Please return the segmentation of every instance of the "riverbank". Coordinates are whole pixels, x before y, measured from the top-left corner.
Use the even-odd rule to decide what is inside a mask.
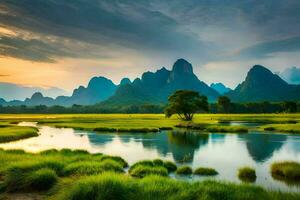
[[[43,115],[37,114],[14,114],[0,115],[0,122],[16,123],[24,121],[33,121],[37,123],[60,128],[73,128],[77,130],[95,131],[102,132],[158,132],[161,130],[168,130],[176,128],[176,126],[181,125],[183,127],[190,122],[183,122],[175,116],[167,118],[162,114],[56,114],[47,114]],[[248,127],[242,126],[238,127],[231,124],[233,122],[256,124],[257,125],[249,127],[253,129],[262,130],[267,127],[275,127],[271,130],[278,130],[284,133],[300,133],[299,123],[300,121],[300,114],[196,114],[193,120],[193,124],[199,125],[198,127],[204,126],[204,130],[207,132],[248,132]]]
[[[24,195],[36,193],[43,199],[60,200],[95,199],[191,199],[244,199],[300,199],[300,193],[278,192],[264,189],[258,186],[247,184],[235,184],[227,182],[209,180],[200,182],[190,182],[171,179],[164,173],[160,176],[153,170],[143,178],[133,178],[125,173],[127,166],[127,162],[123,159],[119,157],[100,154],[91,154],[85,151],[64,149],[60,151],[54,150],[50,150],[35,154],[25,152],[20,150],[0,151],[0,159],[3,163],[0,167],[0,192],[3,197],[7,196],[13,196],[13,194],[23,193]],[[159,166],[161,169],[172,166],[159,160],[154,160],[152,163],[149,161],[143,163],[150,168]],[[168,169],[174,169],[174,166]]]

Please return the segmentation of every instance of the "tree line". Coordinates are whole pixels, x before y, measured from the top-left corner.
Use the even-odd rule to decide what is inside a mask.
[[[103,105],[99,104],[86,106],[82,105],[74,105],[70,107],[56,106],[47,106],[43,105],[33,106],[0,106],[0,113],[5,114],[17,114],[22,113],[27,114],[66,114],[89,113],[163,113],[166,111],[169,116],[175,113],[178,108],[189,111],[191,110],[196,113],[202,112],[215,113],[286,113],[295,113],[300,112],[300,102],[287,101],[283,102],[260,102],[240,103],[232,102],[227,96],[220,96],[216,103],[208,103],[206,97],[197,94],[197,92],[189,91],[192,93],[186,92],[175,93],[169,97],[169,104],[152,104],[130,105]],[[200,104],[200,108],[196,106]],[[189,118],[193,116],[185,116]],[[198,100],[196,101],[190,101],[192,100]]]

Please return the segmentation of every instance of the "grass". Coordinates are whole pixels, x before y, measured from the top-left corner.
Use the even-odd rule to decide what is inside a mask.
[[[112,173],[104,173],[96,176],[85,177],[76,181],[72,180],[60,187],[59,184],[56,192],[49,197],[50,200],[80,200],[84,199],[89,200],[93,199],[102,200],[111,199],[120,200],[137,200],[141,199],[146,200],[150,200],[154,199],[158,200],[189,199],[226,199],[237,200],[241,199],[248,200],[256,199],[273,200],[277,200],[281,199],[290,200],[299,199],[300,195],[299,194],[275,192],[266,191],[260,187],[250,185],[225,183],[217,181],[190,182],[180,181],[159,176],[148,176],[142,179],[134,179],[125,175]]]
[[[167,176],[168,176],[168,171],[165,167],[161,166],[147,166],[139,165],[135,167],[130,171],[130,175],[134,177],[142,178],[146,176],[152,175]]]
[[[175,164],[169,161],[167,161],[165,162],[159,159],[156,159],[152,161],[150,160],[143,160],[136,163],[131,166],[128,172],[129,172],[130,175],[134,177],[142,178],[146,176],[153,175],[168,176],[168,173],[172,171],[174,171],[174,169],[176,166]]]
[[[108,171],[119,172],[124,172],[124,167],[128,165],[126,161],[119,157],[113,156],[108,156],[100,154],[89,154],[88,152],[80,150],[74,150],[64,149],[60,151],[54,150],[49,150],[39,153],[34,154],[32,153],[26,153],[21,150],[10,150],[8,151],[0,150],[0,158],[1,162],[0,169],[0,177],[4,177],[3,182],[3,186],[6,191],[26,191],[30,190],[39,191],[44,189],[48,189],[55,183],[56,175],[59,179],[72,176],[82,176],[99,174]],[[44,186],[39,187],[36,183],[45,181]]]
[[[208,128],[207,131],[212,132],[246,132],[247,127],[228,126],[220,125],[219,122],[228,122],[233,121],[262,123],[262,125],[271,124],[281,124],[282,126],[293,127],[293,131],[299,126],[300,118],[300,114],[197,114],[195,115],[192,123],[183,122],[175,116],[167,118],[162,114],[17,114],[2,114],[0,117],[0,125],[4,126],[8,123],[17,123],[23,121],[32,121],[51,126],[69,128],[92,131],[105,132],[138,132],[142,133],[151,132],[156,132],[166,130],[170,130],[179,127],[184,127],[201,130]],[[283,132],[288,131],[292,131],[288,128],[282,130]]]
[[[27,138],[31,137],[38,136],[38,129],[34,127],[30,127],[11,125],[4,125],[0,126],[0,143],[9,142],[13,141]]]
[[[238,170],[238,178],[243,182],[248,182],[250,183],[255,182],[257,177],[256,178],[256,173],[254,169],[250,167],[243,167]]]
[[[164,162],[164,166],[168,171],[169,172],[173,172],[177,170],[177,167],[175,163],[170,161],[166,161]]]
[[[271,173],[273,178],[279,180],[283,181],[289,184],[300,184],[300,163],[298,162],[289,161],[286,161],[282,162],[276,162],[271,165]]]
[[[91,154],[85,151],[64,149],[62,150],[50,150],[39,153],[29,153],[19,150],[12,150],[8,151],[0,150],[0,176],[4,178],[4,183],[0,184],[2,192],[21,193],[25,194],[35,192],[47,194],[46,198],[50,200],[63,200],[100,199],[128,199],[137,200],[142,199],[146,200],[183,199],[243,199],[247,200],[256,199],[277,200],[281,199],[292,200],[300,199],[300,194],[268,191],[257,186],[216,181],[191,182],[176,180],[165,176],[168,172],[166,166],[170,164],[174,171],[174,166],[171,162],[159,160],[160,159],[142,161],[134,164],[134,170],[138,170],[141,167],[148,168],[152,170],[162,169],[164,175],[153,175],[154,173],[147,174],[144,178],[134,178],[123,173],[117,173],[112,170],[113,166],[124,167],[124,161],[119,158],[98,154]],[[180,171],[186,167],[179,167]],[[189,167],[188,171],[193,171]],[[102,168],[103,164],[107,167]]]
[[[300,134],[300,123],[295,123],[297,124],[278,124],[266,125],[261,127],[261,130],[268,131],[278,132],[287,133]]]
[[[206,168],[201,167],[197,168],[194,172],[194,174],[198,175],[209,176],[213,176],[218,174],[218,173],[215,169],[211,168]]]
[[[189,175],[193,173],[192,168],[188,166],[183,165],[185,166],[181,166],[177,168],[176,173],[176,174],[183,175]]]

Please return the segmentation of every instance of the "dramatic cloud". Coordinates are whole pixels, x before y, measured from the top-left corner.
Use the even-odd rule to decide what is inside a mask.
[[[281,74],[280,72],[280,76],[288,82],[294,84],[300,84],[300,68],[294,67],[289,68],[285,69]]]
[[[0,4],[0,58],[10,58],[33,61],[35,66],[41,62],[48,63],[61,67],[63,72],[71,71],[64,66],[64,60],[79,60],[78,63],[83,69],[72,71],[74,77],[81,77],[86,64],[90,62],[101,63],[113,63],[118,69],[113,78],[127,76],[122,68],[130,69],[132,78],[140,75],[140,72],[147,70],[154,70],[164,65],[170,68],[175,59],[183,57],[192,62],[198,75],[206,81],[211,83],[217,77],[222,77],[222,80],[215,80],[228,84],[232,87],[241,80],[242,76],[232,76],[237,73],[244,74],[254,64],[267,64],[275,71],[281,71],[287,67],[297,65],[300,61],[300,0],[274,0],[270,1],[252,0],[228,0],[224,1],[214,0],[164,0],[141,0],[137,1],[127,0],[19,0],[2,0]],[[96,75],[107,74],[107,66],[113,71],[112,66],[104,65],[89,71]],[[5,66],[6,72],[10,74],[13,63]],[[59,74],[60,70],[52,73]],[[84,84],[80,82],[72,85]],[[223,74],[227,72],[228,76]]]
[[[244,49],[239,52],[238,56],[242,58],[261,58],[268,57],[272,56],[273,53],[284,52],[295,52],[300,51],[300,37],[293,37],[295,38],[291,38],[282,40],[267,42],[261,43]]]

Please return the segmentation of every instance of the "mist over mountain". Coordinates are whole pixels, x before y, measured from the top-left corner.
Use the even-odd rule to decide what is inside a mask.
[[[271,101],[287,101],[285,100],[294,101],[300,99],[300,85],[295,85],[289,84],[277,75],[273,73],[268,69],[263,66],[259,65],[254,65],[250,70],[247,75],[246,79],[240,84],[232,91],[231,91],[226,94],[232,101],[241,102],[248,102]]]
[[[46,88],[36,87],[31,87],[14,84],[10,83],[0,82],[0,97],[7,101],[16,100],[24,100],[28,97],[32,96],[35,92],[40,92],[47,96],[54,98],[61,95],[68,95],[68,92],[59,88],[53,87]]]
[[[224,85],[225,84],[219,83],[213,83],[209,86],[212,88],[218,92],[218,93],[222,95],[232,90]]]
[[[18,100],[6,101],[0,98],[0,105],[14,105],[12,106],[23,105],[32,106],[41,105],[54,106],[52,105],[71,106],[75,104],[82,105],[88,105],[99,104],[99,106],[116,106],[146,104],[163,104],[167,102],[168,97],[174,92],[181,89],[198,91],[201,95],[207,96],[210,102],[215,102],[220,95],[225,95],[235,102],[284,101],[293,101],[300,100],[300,85],[295,85],[289,84],[277,75],[273,73],[268,69],[260,65],[253,66],[248,73],[246,79],[233,90],[225,86],[221,83],[214,83],[209,86],[205,83],[197,78],[193,71],[192,65],[187,61],[183,59],[178,59],[174,64],[171,71],[163,67],[155,72],[146,72],[142,74],[141,78],[137,78],[132,82],[127,78],[123,78],[118,85],[114,84],[111,80],[101,76],[92,78],[86,87],[80,86],[73,90],[72,96],[59,96],[55,98],[48,97],[41,92],[34,93],[30,98],[26,98],[24,101]]]

